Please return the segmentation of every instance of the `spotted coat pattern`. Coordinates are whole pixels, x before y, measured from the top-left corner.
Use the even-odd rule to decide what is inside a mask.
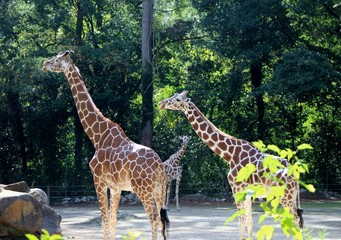
[[[181,93],[177,93],[173,96],[164,100],[159,103],[160,109],[164,109],[179,110],[184,112],[190,123],[197,134],[208,147],[218,155],[228,162],[230,169],[228,175],[228,180],[234,195],[239,192],[247,188],[250,184],[261,185],[268,187],[277,185],[283,181],[286,185],[285,196],[279,200],[283,207],[288,207],[294,216],[297,223],[299,223],[300,219],[297,212],[298,183],[292,177],[282,173],[278,173],[277,177],[280,181],[274,181],[264,176],[264,169],[262,163],[265,158],[268,154],[262,152],[256,148],[250,143],[244,140],[233,137],[221,131],[206,118],[197,107],[187,96],[188,90]],[[245,209],[247,212],[239,217],[240,239],[244,239],[244,233],[247,225],[249,239],[252,239],[252,205],[251,198],[247,198],[246,201],[236,203],[238,210]],[[255,164],[257,170],[246,181],[238,182],[236,180],[238,172],[249,163]],[[286,167],[288,166],[288,161],[284,159],[280,159],[281,163]]]
[[[168,158],[164,163],[165,168],[167,176],[167,190],[166,207],[168,208],[169,199],[170,195],[171,183],[174,180],[176,180],[176,192],[175,190],[176,206],[177,210],[180,211],[179,200],[178,198],[179,194],[179,187],[182,175],[183,169],[182,165],[180,165],[180,161],[182,158],[186,150],[190,137],[188,136],[183,136],[182,139],[182,144],[179,150]]]
[[[67,78],[74,100],[81,123],[87,135],[95,147],[95,153],[89,164],[93,177],[101,213],[104,231],[104,239],[115,239],[117,215],[120,198],[122,190],[134,192],[142,203],[149,218],[152,230],[152,239],[157,240],[157,230],[160,219],[159,212],[164,207],[166,192],[166,176],[164,166],[158,155],[152,149],[136,143],[130,140],[120,126],[106,118],[97,108],[88,92],[77,67],[73,63],[71,57],[72,51],[66,51],[49,60],[45,61],[43,65],[43,70],[53,72],[63,72]],[[109,213],[107,190],[110,189],[110,216]]]

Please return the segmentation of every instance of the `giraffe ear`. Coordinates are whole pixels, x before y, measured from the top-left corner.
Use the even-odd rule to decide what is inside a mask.
[[[185,90],[180,94],[186,97],[189,92],[188,90]]]

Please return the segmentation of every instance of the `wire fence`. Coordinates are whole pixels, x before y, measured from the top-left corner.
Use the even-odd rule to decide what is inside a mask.
[[[97,201],[97,196],[93,185],[83,185],[81,186],[39,186],[37,187],[45,191],[51,204],[56,204],[64,202],[86,202]],[[179,197],[184,197],[192,195],[200,196],[204,196],[211,199],[215,199],[217,201],[223,201],[233,196],[229,187],[223,184],[217,187],[207,187],[203,186],[199,187],[193,187],[192,185],[184,183],[180,185],[179,192]],[[324,193],[324,194],[329,193],[330,196],[335,196],[325,189],[316,189],[319,194]],[[175,185],[171,187],[170,199],[174,198],[175,192]],[[340,196],[341,188],[334,191],[337,196]],[[122,194],[123,196],[131,193],[123,191]]]
[[[97,197],[94,186],[89,186],[84,185],[80,186],[36,186],[46,192],[50,203],[53,204],[65,202],[87,202],[96,201]],[[230,191],[223,186],[218,188],[196,187],[188,186],[184,185],[179,188],[179,195],[180,197],[188,195],[197,194],[204,195],[211,198],[217,198],[222,199],[230,196]],[[175,186],[172,186],[171,189],[170,198],[174,197],[175,193]],[[130,193],[128,192],[122,191],[122,195],[126,195]]]

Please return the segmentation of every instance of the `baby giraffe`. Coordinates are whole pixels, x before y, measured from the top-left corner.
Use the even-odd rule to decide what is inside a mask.
[[[44,62],[43,67],[44,71],[64,73],[68,81],[74,100],[81,123],[87,135],[93,144],[95,149],[95,153],[89,164],[93,177],[100,208],[104,230],[104,240],[115,239],[117,215],[120,198],[122,190],[134,192],[140,200],[149,218],[152,230],[152,239],[157,240],[157,230],[160,219],[162,224],[163,234],[165,240],[167,237],[167,230],[169,222],[165,208],[166,186],[166,175],[164,166],[157,153],[150,148],[136,143],[129,139],[119,125],[105,117],[98,109],[92,99],[85,85],[78,68],[76,67],[71,58],[73,51],[66,51],[53,58]],[[108,211],[108,203],[107,190],[110,189],[110,217]]]
[[[180,211],[179,201],[178,199],[179,191],[179,187],[182,175],[183,169],[182,165],[180,165],[180,161],[184,154],[186,150],[189,141],[191,137],[187,136],[183,136],[182,139],[182,144],[179,150],[168,158],[164,163],[167,176],[167,198],[166,205],[167,209],[168,207],[171,185],[172,180],[176,180],[176,189],[175,193],[176,201],[176,205],[177,211]]]

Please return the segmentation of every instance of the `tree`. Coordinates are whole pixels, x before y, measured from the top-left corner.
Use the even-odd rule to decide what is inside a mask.
[[[142,4],[143,8],[142,25],[142,56],[141,54],[142,62],[142,111],[141,134],[141,144],[151,147],[152,146],[153,126],[153,120],[154,116],[153,109],[153,66],[152,62],[153,38],[153,32],[152,28],[153,18],[153,0],[143,0]]]

